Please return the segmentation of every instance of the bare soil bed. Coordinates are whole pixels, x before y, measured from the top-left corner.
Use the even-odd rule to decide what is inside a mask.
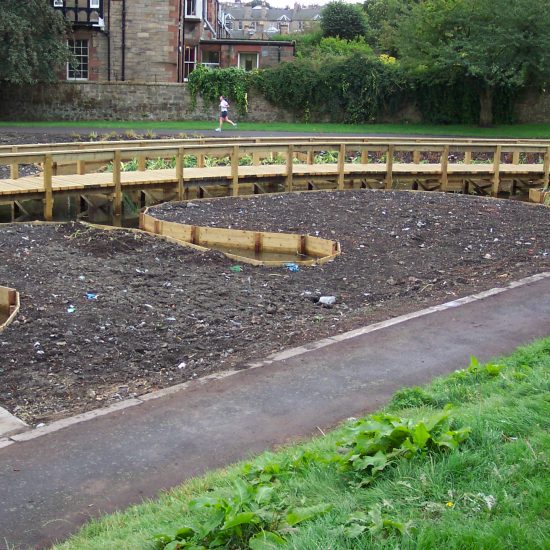
[[[230,269],[234,263],[218,252],[200,253],[147,235],[124,230],[104,231],[78,224],[46,225],[17,224],[0,226],[0,283],[20,290],[23,305],[16,321],[0,334],[0,406],[34,424],[85,411],[220,370],[245,367],[246,362],[282,349],[483,290],[550,269],[549,208],[516,202],[437,193],[368,191],[342,191],[207,200],[163,205],[151,210],[160,218],[196,224],[263,230],[308,233],[340,241],[343,255],[329,263],[292,272],[287,269],[244,266],[240,273]],[[328,309],[317,301],[321,295],[337,296],[336,304]]]

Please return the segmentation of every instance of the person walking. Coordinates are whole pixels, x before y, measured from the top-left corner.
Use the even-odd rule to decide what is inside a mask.
[[[219,127],[214,130],[221,133],[223,123],[226,122],[230,123],[233,127],[238,125],[232,121],[228,117],[229,103],[226,98],[222,95],[220,98],[220,102],[219,109],[220,107]]]

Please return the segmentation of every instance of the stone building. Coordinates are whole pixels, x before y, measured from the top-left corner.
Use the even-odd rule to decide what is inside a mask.
[[[310,32],[318,28],[321,10],[321,6],[313,6],[303,7],[297,3],[291,8],[272,8],[267,6],[266,1],[254,7],[237,2],[233,3],[222,3],[222,22],[233,39],[267,39],[274,35],[289,35],[300,32]]]
[[[78,63],[68,65],[64,78],[68,80],[99,81],[184,82],[192,70],[201,62],[216,67],[239,65],[249,69],[266,66],[293,55],[294,48],[291,42],[280,42],[267,45],[259,42],[251,53],[249,40],[240,47],[238,40],[227,44],[229,33],[222,23],[222,14],[217,0],[50,0],[53,7],[61,11],[72,24],[73,35],[68,42]]]

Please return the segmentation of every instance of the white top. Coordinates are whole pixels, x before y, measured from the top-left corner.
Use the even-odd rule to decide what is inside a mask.
[[[225,99],[221,99],[219,107],[220,107],[220,111],[228,111],[229,105],[229,104]]]

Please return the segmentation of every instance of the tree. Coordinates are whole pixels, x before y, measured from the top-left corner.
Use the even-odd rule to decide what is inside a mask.
[[[321,29],[324,37],[338,37],[343,39],[352,40],[359,36],[364,36],[368,30],[368,18],[360,5],[347,4],[340,0],[328,3],[321,11]]]
[[[0,81],[6,82],[18,85],[35,83],[39,81],[50,81],[55,80],[56,72],[69,58],[69,51],[66,42],[68,27],[63,15],[52,8],[48,0],[2,0],[2,6],[0,10]]]
[[[367,35],[367,40],[377,51],[386,53],[390,55],[396,55],[395,39],[398,23],[401,17],[407,10],[411,3],[415,3],[415,0],[364,0],[363,8],[367,15],[369,23],[369,29]]]
[[[478,92],[480,105],[480,125],[485,126],[492,125],[493,97],[498,88],[516,89],[545,80],[550,76],[550,11],[545,0],[425,0],[415,5],[399,21],[396,42],[403,63],[418,72],[422,72],[440,82],[453,82],[457,78],[467,79]]]

